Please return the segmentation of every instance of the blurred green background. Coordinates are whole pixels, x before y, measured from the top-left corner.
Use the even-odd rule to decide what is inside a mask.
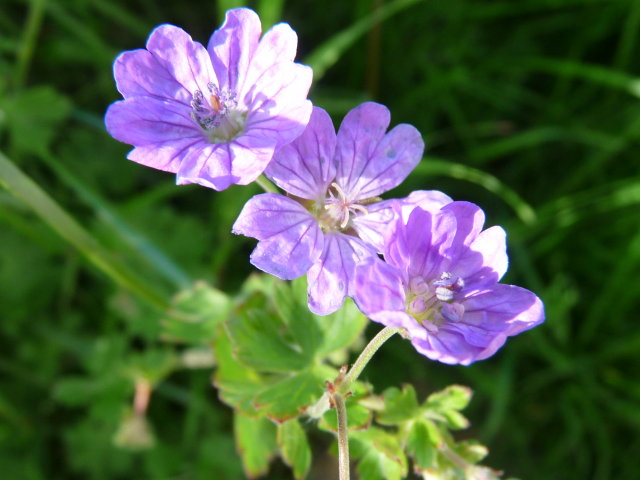
[[[475,201],[486,210],[489,224],[502,224],[508,232],[511,264],[506,281],[535,290],[546,303],[547,323],[510,341],[495,357],[467,368],[445,366],[426,360],[398,338],[388,342],[364,374],[377,388],[413,382],[421,396],[454,382],[468,385],[477,392],[466,414],[473,423],[467,434],[488,446],[491,453],[485,463],[522,479],[640,479],[640,317],[640,172],[637,150],[640,138],[640,2],[632,0],[521,0],[517,1],[425,0],[267,0],[246,3],[260,12],[264,25],[287,20],[299,34],[299,60],[315,67],[312,101],[330,111],[336,124],[351,107],[369,98],[390,106],[393,123],[414,123],[427,141],[427,158],[393,195],[402,196],[417,188],[443,190],[456,199]],[[231,225],[246,199],[259,191],[257,187],[233,187],[221,193],[195,186],[175,186],[173,176],[126,161],[128,147],[110,138],[103,128],[103,113],[118,98],[110,67],[121,50],[142,48],[151,29],[161,23],[176,23],[204,44],[222,21],[224,10],[244,3],[231,1],[3,0],[0,15],[0,246],[0,473],[10,479],[243,479],[231,432],[230,410],[220,403],[210,381],[213,366],[205,348],[192,349],[164,341],[161,308],[198,278],[232,294],[252,270],[247,258],[255,242],[229,234]],[[142,375],[155,383],[146,425],[131,425],[134,380]],[[334,478],[322,472],[330,437],[316,432],[314,479]],[[286,466],[275,460],[269,478],[290,479]]]

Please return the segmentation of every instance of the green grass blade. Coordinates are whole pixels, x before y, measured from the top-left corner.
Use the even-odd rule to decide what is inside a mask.
[[[435,176],[439,175],[467,181],[479,185],[502,199],[508,205],[512,208],[520,220],[526,224],[533,224],[536,220],[536,215],[534,209],[527,203],[513,190],[508,187],[494,176],[480,170],[460,164],[432,158],[428,157],[418,165],[414,172],[426,176]]]
[[[43,190],[8,159],[4,154],[0,153],[0,181],[3,186],[26,204],[44,221],[56,232],[81,252],[88,260],[119,285],[130,290],[156,308],[166,310],[168,306],[167,295],[158,292],[151,288],[116,257],[106,250],[97,240],[63,209]]]
[[[28,17],[26,23],[22,44],[18,51],[15,75],[15,87],[19,88],[25,83],[29,67],[35,48],[38,34],[41,26],[45,8],[45,0],[31,0]]]
[[[624,72],[605,67],[575,61],[552,58],[538,57],[534,57],[518,63],[524,65],[532,71],[538,71],[565,77],[577,78],[588,81],[597,85],[624,91],[636,97],[640,97],[640,78],[628,74]]]
[[[281,20],[285,0],[260,0],[258,3],[257,11],[260,17],[263,31],[265,31],[272,26]]]
[[[69,186],[88,204],[94,209],[97,215],[114,233],[120,239],[133,250],[143,256],[147,261],[151,265],[178,289],[183,289],[189,286],[192,282],[188,275],[174,262],[140,233],[135,231],[120,218],[106,201],[71,173],[66,167],[50,154],[42,154],[42,158],[48,166],[52,168],[59,178]]]
[[[374,11],[370,14],[360,19],[349,27],[335,35],[318,47],[302,61],[312,67],[314,72],[314,81],[316,82],[323,77],[327,70],[333,66],[339,59],[341,55],[363,35],[379,22],[383,21],[405,9],[424,0],[395,0]]]

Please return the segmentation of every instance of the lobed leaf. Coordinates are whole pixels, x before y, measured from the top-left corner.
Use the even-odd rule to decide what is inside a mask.
[[[304,479],[307,475],[311,466],[311,451],[306,434],[300,423],[297,419],[293,419],[278,425],[277,434],[277,440],[284,462],[293,469],[294,477],[298,480]]]
[[[193,344],[205,343],[214,340],[216,336],[216,326],[226,318],[230,309],[230,300],[225,294],[203,282],[197,282],[189,288],[179,293],[175,298],[167,316],[162,321],[162,335],[169,340]]]
[[[361,478],[369,480],[400,480],[406,477],[408,470],[408,463],[397,436],[376,427],[372,427],[364,431],[350,433],[350,448],[353,457],[359,460],[357,470]]]
[[[418,416],[420,412],[415,390],[412,385],[404,385],[401,391],[395,387],[388,388],[383,394],[384,404],[384,409],[377,416],[377,421],[384,425],[397,425],[409,421]]]
[[[241,456],[243,467],[246,474],[249,478],[253,478],[261,476],[268,472],[269,463],[277,451],[276,434],[276,428],[274,424],[263,417],[257,418],[251,418],[235,412],[234,417],[234,431],[237,449]]]

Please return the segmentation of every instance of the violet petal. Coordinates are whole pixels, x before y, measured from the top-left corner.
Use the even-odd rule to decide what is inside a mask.
[[[398,125],[385,135],[390,119],[389,111],[385,106],[371,102],[367,102],[350,111],[344,119],[337,135],[336,159],[338,165],[337,182],[351,199],[364,199],[376,196],[396,186],[403,181],[420,160],[424,149],[424,144],[418,131],[410,125]]]
[[[336,169],[333,160],[335,148],[336,136],[332,121],[327,112],[320,108],[314,107],[307,127],[299,138],[279,150],[266,170],[267,176],[271,179],[281,188],[290,193],[299,197],[313,200],[323,198],[327,188],[335,176]]]
[[[346,296],[351,294],[354,268],[359,261],[376,254],[370,250],[357,238],[337,233],[325,234],[324,250],[320,258],[313,264],[308,273],[308,287],[309,307],[312,312],[321,315],[326,315],[334,312],[341,307]]]
[[[376,257],[372,256],[364,260],[355,267],[354,280],[354,299],[359,309],[368,317],[387,326],[398,327],[405,326],[406,322],[411,320],[405,312],[405,293],[401,274],[393,267]]]
[[[320,256],[324,243],[323,234],[312,216],[296,202],[282,195],[266,193],[254,197],[247,202],[232,228],[233,233],[253,237],[260,241],[251,256],[251,263],[261,270],[283,279],[293,279],[305,274],[311,266]]]
[[[252,58],[257,48],[261,33],[261,26],[259,16],[250,9],[238,8],[226,12],[225,20],[222,26],[212,34],[207,47],[219,84],[220,88],[233,90],[241,96],[246,75]]]
[[[105,118],[106,128],[113,137],[122,142],[138,146],[163,143],[172,140],[204,138],[203,134],[196,126],[189,116],[189,109],[182,104],[169,100],[162,100],[150,97],[134,97],[126,100],[115,102],[108,109]]]
[[[208,53],[201,44],[193,41],[191,37],[183,30],[173,25],[164,24],[155,28],[147,41],[147,50],[151,52],[162,68],[191,94],[198,90],[204,93],[208,91],[206,86],[210,82],[216,82],[216,78]]]

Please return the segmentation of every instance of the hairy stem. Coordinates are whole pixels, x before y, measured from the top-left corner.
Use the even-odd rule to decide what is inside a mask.
[[[362,371],[366,366],[378,349],[392,336],[396,333],[399,333],[402,329],[398,327],[385,327],[370,341],[361,353],[338,387],[337,391],[343,394],[348,393],[350,387],[353,382],[357,380]]]
[[[334,402],[337,415],[338,430],[337,434],[338,436],[339,480],[349,480],[350,476],[349,446],[348,441],[347,413],[344,398],[340,393],[336,392],[333,395],[333,402]]]

